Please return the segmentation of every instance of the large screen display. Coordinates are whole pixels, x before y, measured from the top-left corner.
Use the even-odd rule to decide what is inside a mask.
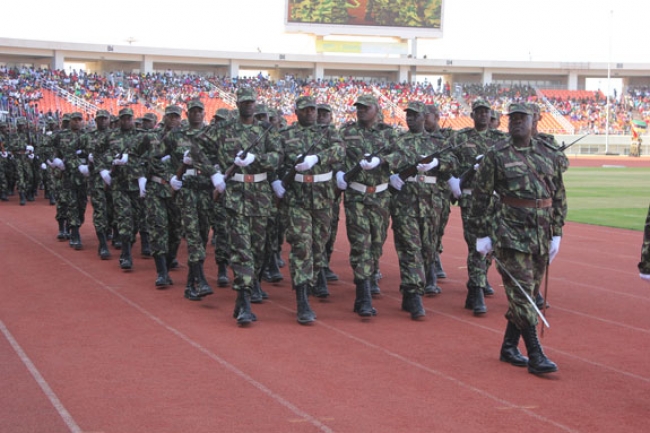
[[[441,37],[442,7],[443,0],[287,0],[287,11],[286,16],[287,30],[294,30],[319,34],[352,34],[398,36],[406,37],[415,35],[423,36],[423,32],[428,33],[430,37]]]

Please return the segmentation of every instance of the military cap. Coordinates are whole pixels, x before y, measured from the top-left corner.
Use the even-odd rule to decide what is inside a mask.
[[[204,104],[199,100],[197,99],[193,99],[187,103],[187,109],[188,111],[193,108],[200,108],[200,109],[204,110],[205,108]]]
[[[268,106],[265,104],[257,104],[255,108],[255,115],[260,114],[270,114],[270,110]]]
[[[477,108],[484,107],[488,109],[491,109],[491,107],[490,103],[483,99],[479,99],[481,98],[474,100],[472,104],[472,111],[476,110]]]
[[[230,112],[228,109],[224,108],[221,108],[217,110],[214,116],[214,117],[218,117],[224,119],[229,119],[230,117]]]
[[[404,111],[413,111],[419,113],[425,113],[426,111],[426,107],[424,103],[422,102],[416,101],[412,101],[408,103],[407,108],[404,109]]]
[[[156,114],[152,113],[146,113],[143,117],[144,120],[148,120],[154,123],[156,123],[158,119]]]
[[[24,117],[18,117],[16,120],[16,124],[20,124],[24,125],[27,124],[27,119]]]
[[[521,103],[512,103],[508,108],[508,115],[515,113],[523,113],[528,115],[532,115],[533,114],[527,104]]]
[[[497,110],[492,109],[490,112],[490,117],[493,119],[499,119],[501,115]]]
[[[65,113],[62,117],[62,121],[70,121],[70,115],[69,113]]]
[[[318,104],[317,106],[317,110],[323,110],[331,112],[332,110],[330,105],[328,104]]]
[[[118,116],[120,118],[124,116],[133,116],[134,113],[132,109],[130,108],[124,108],[119,111]]]
[[[137,117],[139,118],[134,119],[134,123],[139,124],[141,124],[143,120],[143,118],[141,117]]]
[[[309,96],[301,96],[296,99],[295,103],[296,109],[303,109],[308,107],[312,107],[316,108],[318,106],[317,105],[313,97]]]
[[[102,117],[109,118],[111,117],[109,112],[106,110],[97,110],[95,114],[95,118],[100,118]]]
[[[531,113],[538,114],[540,113],[540,108],[538,104],[534,103],[528,103],[526,104],[531,112]]]
[[[373,96],[369,94],[365,94],[358,97],[356,103],[355,101],[354,105],[361,105],[370,106],[372,105],[379,106],[377,99]]]
[[[80,112],[72,112],[74,113],[70,113],[70,119],[82,119],[83,121],[83,114]]]
[[[176,114],[180,116],[182,115],[182,109],[180,106],[176,105],[170,105],[165,108],[165,115],[170,114]]]
[[[57,119],[53,118],[48,118],[47,123],[48,124],[52,125],[53,124],[58,124],[58,123]]]
[[[237,98],[237,102],[254,101],[252,102],[256,101],[256,98],[254,89],[250,88],[239,88],[236,93]]]
[[[110,120],[111,123],[114,123],[119,121],[119,117],[114,115],[111,115]]]

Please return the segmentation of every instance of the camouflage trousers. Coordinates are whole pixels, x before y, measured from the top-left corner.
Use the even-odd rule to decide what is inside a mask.
[[[334,248],[335,243],[338,232],[338,227],[340,219],[341,195],[337,195],[339,196],[333,201],[332,210],[332,217],[330,227],[330,235],[326,245],[327,263],[329,264]]]
[[[289,258],[291,278],[294,286],[306,284],[315,284],[318,271],[327,265],[326,243],[330,235],[332,208],[316,209],[307,209],[296,207],[287,209],[288,219],[286,238],[291,247]]]
[[[438,230],[440,222],[440,210],[433,209],[427,217],[420,217],[399,215],[392,218],[392,227],[395,245],[398,257],[400,272],[400,292],[407,290],[412,293],[424,294],[424,290],[426,278],[426,270],[432,266],[435,256],[438,237]]]
[[[230,261],[230,245],[227,227],[227,213],[223,203],[223,194],[220,199],[214,204],[214,216],[213,227],[215,235],[215,260],[217,263]]]
[[[468,250],[467,263],[468,278],[467,287],[470,288],[485,288],[487,285],[487,276],[488,262],[486,258],[476,251],[476,237],[471,230],[471,226],[468,221],[469,213],[469,207],[462,206],[461,209],[461,214],[463,226],[463,231]]]
[[[442,239],[444,235],[445,229],[448,223],[451,211],[451,203],[449,197],[449,193],[444,193],[445,195],[442,201],[443,204],[440,216],[440,223],[438,227],[437,235],[436,252],[441,254],[443,250]]]
[[[92,175],[90,183],[90,197],[93,210],[93,223],[97,232],[107,233],[113,227],[114,211],[112,192],[104,186],[103,180],[99,179],[100,183],[96,183],[96,179],[92,178],[97,175]]]
[[[642,246],[641,253],[641,258],[638,264],[638,268],[640,273],[646,274],[650,274],[650,207],[648,213],[646,217],[644,228],[644,233]]]
[[[211,190],[187,188],[184,187],[177,192],[176,198],[181,217],[182,233],[186,240],[188,251],[188,263],[194,263],[205,260],[206,254],[206,246],[209,239],[209,233],[212,223],[214,208]]]
[[[152,255],[167,255],[167,253],[177,251],[181,238],[181,217],[180,210],[173,198],[169,197],[164,198],[148,193],[144,201],[144,205],[146,216],[146,221],[150,236],[150,243]]]
[[[234,275],[233,290],[252,290],[253,282],[258,280],[264,263],[264,252],[267,231],[268,217],[264,216],[247,216],[241,215],[230,209],[226,209],[228,217],[227,221],[231,244],[231,257],[230,262]]]
[[[355,281],[370,279],[374,274],[378,263],[383,251],[383,246],[387,236],[387,231],[390,220],[390,196],[388,190],[380,193],[386,196],[368,202],[344,201],[344,205],[346,220],[346,231],[351,250],[350,251],[349,259],[353,272]]]
[[[8,193],[9,188],[8,175],[8,169],[9,161],[5,158],[0,158],[0,192],[4,192]]]
[[[280,247],[279,242],[279,237],[281,220],[286,218],[286,215],[282,214],[280,217],[282,211],[275,207],[272,211],[272,215],[268,218],[267,229],[267,233],[265,245],[265,257],[268,257],[279,250]]]
[[[58,221],[67,219],[67,203],[63,200],[61,198],[63,187],[63,182],[62,175],[61,171],[55,168],[49,168],[52,176],[52,182],[54,187],[54,191],[56,199],[56,214],[55,219]]]
[[[548,260],[548,255],[532,254],[504,248],[496,248],[495,254],[502,264],[519,283],[528,295],[534,300],[540,288]],[[536,326],[538,322],[538,317],[534,308],[515,283],[498,265],[498,270],[502,277],[505,290],[509,303],[509,307],[505,317],[516,325],[520,330],[532,326]]]
[[[17,188],[20,193],[26,193],[33,190],[34,178],[34,171],[32,162],[29,158],[21,156],[21,157],[16,158],[17,182]]]
[[[140,209],[143,204],[139,196],[139,191],[113,189],[112,192],[115,220],[120,237],[128,236],[133,244],[135,241],[135,235],[139,229],[138,225],[139,221]]]
[[[88,200],[86,183],[78,184],[64,179],[63,186],[59,195],[59,200],[63,202],[66,210],[65,218],[68,222],[68,226],[73,227],[79,227],[84,223]]]

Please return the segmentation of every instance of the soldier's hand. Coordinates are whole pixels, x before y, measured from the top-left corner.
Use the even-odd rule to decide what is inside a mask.
[[[359,165],[362,169],[367,171],[376,168],[380,163],[381,162],[379,158],[375,156],[373,156],[369,162],[366,158],[365,158],[360,161]],[[364,156],[369,157],[370,155],[371,154],[367,154]]]
[[[65,170],[65,165],[63,161],[59,158],[54,158],[53,163],[54,167],[58,168],[60,170]]]
[[[46,170],[47,169],[47,165],[45,163],[41,163],[40,167],[42,170]]]
[[[218,172],[214,174],[210,178],[214,187],[220,194],[224,192],[226,188],[225,179],[223,174],[219,172]]]
[[[296,165],[295,164],[295,169],[300,172],[306,171],[311,169],[313,166],[317,164],[319,160],[318,156],[314,155],[308,155],[302,160],[304,161],[300,163]]]
[[[422,173],[427,172],[431,170],[439,165],[439,161],[438,158],[433,158],[431,162],[427,164],[417,164],[417,170]],[[426,157],[425,155],[421,155],[422,158]]]
[[[90,163],[94,163],[94,157],[92,153],[91,152],[88,156],[88,160]]]
[[[460,187],[460,179],[453,176],[448,180],[448,184],[454,197],[454,198],[459,199],[462,193]]]
[[[255,155],[249,152],[243,160],[241,157],[242,151],[239,151],[234,161],[235,164],[240,167],[245,167],[249,165],[255,161]]]
[[[174,175],[170,180],[170,184],[173,190],[176,191],[180,190],[182,188],[183,184],[183,182],[179,180],[178,179],[176,175]]]
[[[183,158],[183,162],[184,164],[189,166],[193,166],[193,160],[191,156],[189,155],[190,151],[188,150],[187,149],[184,153]]]
[[[650,274],[646,274],[640,273],[639,275],[641,279],[646,281],[650,283]]]
[[[401,190],[404,184],[404,181],[400,178],[399,174],[394,174],[390,176],[390,184],[393,188],[397,190]]]
[[[344,172],[340,171],[336,174],[337,185],[338,189],[342,191],[346,190],[348,185],[344,178],[345,174]]]
[[[25,149],[26,152],[29,153],[33,153],[34,151],[34,147],[31,145],[27,145]]]
[[[107,186],[111,186],[112,180],[110,173],[108,170],[102,170],[100,173],[100,175]]]
[[[113,165],[119,165],[117,166],[126,165],[128,162],[129,155],[126,153],[124,153],[120,158],[118,154],[113,160]]]
[[[85,165],[81,164],[83,165],[79,165],[78,169],[79,171],[83,176],[87,177],[89,176],[89,172],[88,165]]]
[[[484,257],[488,254],[493,250],[492,243],[490,237],[484,237],[480,238],[477,238],[476,243],[476,251],[480,253]]]
[[[276,196],[281,200],[284,196],[286,191],[282,184],[282,180],[276,180],[271,184]]]
[[[4,151],[0,153],[0,155],[2,158],[6,158],[8,157],[8,153],[5,151]]]
[[[28,153],[27,156],[29,159],[33,160],[35,157],[36,156],[32,153]]]
[[[139,179],[138,177],[138,182],[140,198],[144,198],[146,195],[146,189],[147,179],[144,177],[140,177]]]
[[[553,237],[550,243],[549,250],[549,263],[551,263],[559,251],[560,246],[561,238],[560,236],[553,236]]]
[[[171,159],[170,155],[166,155],[161,158],[161,162],[165,163]]]

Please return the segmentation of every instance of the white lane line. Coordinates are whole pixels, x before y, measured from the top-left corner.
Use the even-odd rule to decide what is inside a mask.
[[[51,388],[30,359],[26,354],[10,332],[2,321],[0,319],[0,330],[35,380],[58,413],[59,415],[72,433],[83,433],[81,429],[59,399],[56,394]]]

